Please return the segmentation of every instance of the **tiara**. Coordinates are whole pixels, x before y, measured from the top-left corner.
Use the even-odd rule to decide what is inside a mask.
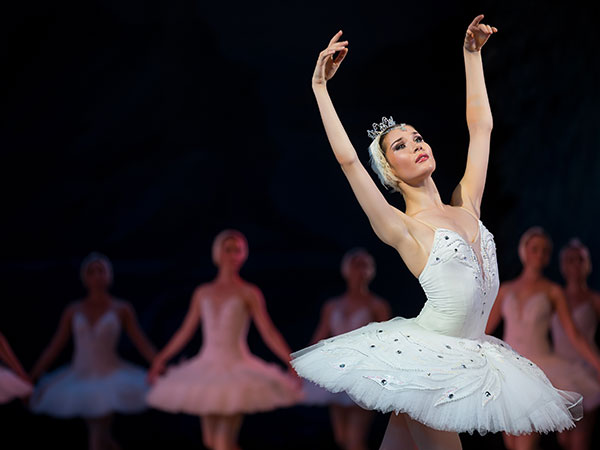
[[[373,139],[377,138],[379,135],[392,126],[396,125],[396,123],[391,115],[388,119],[382,116],[382,122],[378,124],[373,122],[372,129],[367,131],[369,137]],[[405,123],[401,123],[399,128],[406,132]]]

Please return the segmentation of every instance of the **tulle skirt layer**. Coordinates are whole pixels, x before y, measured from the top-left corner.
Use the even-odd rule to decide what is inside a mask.
[[[288,406],[298,403],[302,397],[302,393],[292,376],[285,372],[275,364],[268,363],[250,354],[237,358],[200,355],[169,369],[152,387],[147,397],[148,404],[155,408],[171,412],[181,412],[196,415],[221,414],[226,415],[266,411]]]
[[[19,377],[15,373],[10,370],[0,367],[0,403],[6,403],[14,399],[28,396],[32,391],[32,385]]]
[[[60,368],[42,378],[36,387],[30,403],[32,411],[57,417],[64,418],[76,417],[95,418],[104,416],[114,412],[125,413],[134,413],[142,411],[146,407],[145,396],[149,387],[146,382],[146,371],[139,367],[122,361],[119,366],[110,372],[103,374],[81,376],[69,366]]]
[[[541,370],[532,362],[515,352],[508,344],[491,336],[484,335],[477,339],[462,338],[436,333],[424,328],[411,319],[397,317],[385,322],[375,322],[350,332],[325,340],[292,354],[292,365],[301,376],[333,392],[345,392],[357,403],[366,408],[385,412],[407,413],[410,417],[435,429],[460,432],[505,432],[516,435],[533,432],[561,431],[573,427],[575,421],[582,417],[582,396],[575,392],[556,389]]]

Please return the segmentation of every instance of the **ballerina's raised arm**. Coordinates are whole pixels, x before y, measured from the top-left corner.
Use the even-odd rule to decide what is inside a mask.
[[[485,15],[481,14],[474,19],[467,29],[465,36],[463,49],[466,77],[466,116],[470,139],[466,168],[463,176],[452,196],[451,204],[471,208],[479,218],[481,202],[485,185],[490,146],[490,138],[493,125],[493,121],[486,88],[480,50],[491,34],[498,32],[497,28],[480,23]]]
[[[312,88],[315,95],[328,139],[336,158],[348,180],[359,203],[366,214],[375,233],[382,241],[395,248],[409,246],[408,242],[413,242],[403,219],[406,214],[389,204],[360,161],[354,148],[337,114],[327,90],[327,83],[335,74],[348,52],[347,41],[338,41],[342,34],[341,29],[331,39],[327,48],[320,52],[312,79]],[[334,60],[333,56],[336,52],[340,52]]]
[[[312,79],[312,86],[318,105],[327,136],[334,153],[373,229],[378,237],[399,252],[408,268],[416,277],[420,273],[430,252],[422,243],[432,239],[425,237],[422,224],[411,216],[427,209],[433,211],[445,220],[454,219],[441,200],[431,176],[436,164],[431,149],[414,127],[385,118],[381,124],[374,124],[368,135],[374,139],[369,148],[371,164],[384,185],[403,194],[406,204],[406,213],[389,204],[362,164],[339,119],[327,90],[327,82],[334,76],[348,52],[347,41],[339,41],[342,34],[341,29],[331,39],[328,46],[319,55]],[[470,143],[465,174],[453,194],[451,204],[469,209],[478,216],[485,182],[489,151],[492,118],[485,86],[480,50],[487,40],[498,29],[479,23],[484,15],[479,15],[469,26],[465,37],[464,52],[467,87],[467,119],[470,135]]]

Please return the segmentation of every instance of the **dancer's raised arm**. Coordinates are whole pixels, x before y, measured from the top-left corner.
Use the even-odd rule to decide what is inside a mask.
[[[481,48],[492,34],[498,31],[495,27],[479,23],[484,18],[483,14],[476,17],[469,26],[466,32],[463,50],[465,64],[466,82],[466,115],[470,138],[466,168],[464,175],[452,196],[452,204],[472,208],[479,216],[481,202],[485,185],[489,156],[490,139],[493,123],[485,82],[481,54]]]
[[[348,52],[347,41],[338,41],[342,34],[341,29],[334,36],[329,43],[328,47],[319,54],[312,80],[312,88],[316,98],[327,136],[336,158],[348,180],[356,197],[367,216],[374,231],[381,240],[393,247],[398,248],[398,243],[408,236],[408,231],[402,219],[405,214],[389,204],[359,159],[356,152],[339,119],[327,90],[326,84],[334,75]],[[334,59],[333,54],[339,52],[338,56]]]

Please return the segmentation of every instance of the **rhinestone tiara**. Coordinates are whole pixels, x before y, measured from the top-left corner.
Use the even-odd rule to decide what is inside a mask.
[[[382,122],[378,124],[373,122],[372,129],[367,131],[369,137],[373,139],[377,138],[379,135],[389,128],[396,125],[396,123],[391,115],[388,119],[382,116]],[[405,123],[401,123],[399,128],[406,132]]]

